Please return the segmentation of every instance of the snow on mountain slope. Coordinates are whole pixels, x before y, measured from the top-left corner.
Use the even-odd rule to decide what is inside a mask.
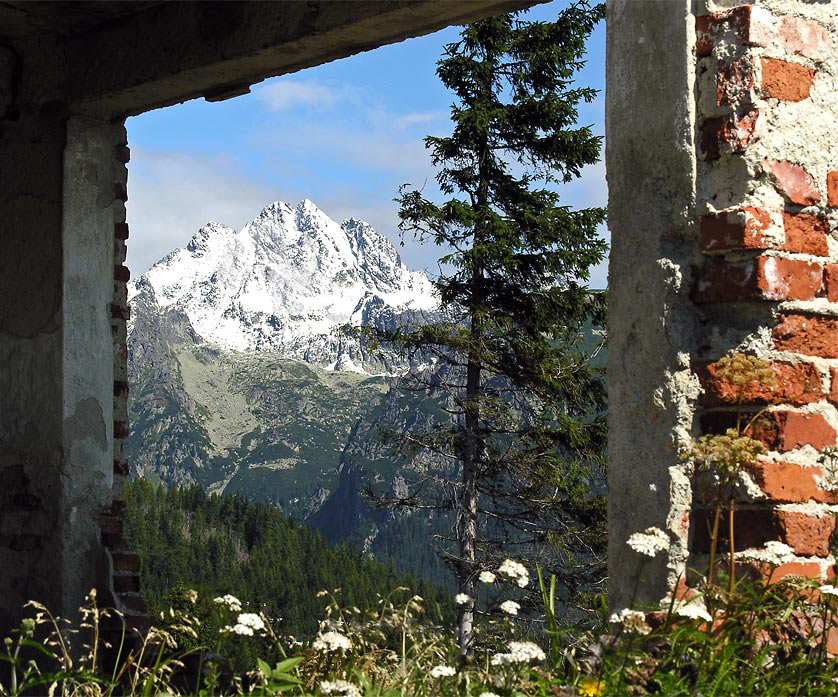
[[[392,326],[399,318],[412,320],[437,307],[432,285],[425,274],[407,269],[392,244],[365,222],[353,219],[337,224],[307,199],[294,208],[280,201],[269,205],[239,232],[213,221],[201,228],[186,246],[174,251],[129,285],[129,300],[135,313],[178,311],[186,317],[199,337],[224,349],[243,351],[269,351],[339,370],[381,369],[380,360],[366,354],[357,340],[337,336],[333,330],[342,324]]]

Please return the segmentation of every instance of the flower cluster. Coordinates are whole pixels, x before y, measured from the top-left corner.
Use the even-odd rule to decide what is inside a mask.
[[[625,632],[646,635],[651,632],[651,628],[646,622],[645,614],[642,612],[626,608],[618,612],[613,613],[608,621],[613,624],[621,624]]]
[[[494,573],[488,570],[483,570],[479,575],[479,581],[483,583],[490,584],[496,582],[496,577]]]
[[[229,594],[223,596],[214,598],[213,602],[217,605],[222,606],[232,612],[239,612],[243,609],[240,600]]]
[[[690,619],[700,619],[710,623],[712,619],[704,604],[700,600],[694,599],[685,603],[678,604],[674,610],[675,614]]]
[[[778,566],[795,560],[795,553],[793,548],[779,541],[773,540],[767,542],[764,549],[751,549],[736,553],[736,557],[740,560],[768,564],[772,566]]]
[[[261,616],[254,613],[242,613],[237,616],[237,621],[235,625],[228,625],[219,630],[223,633],[233,633],[245,636],[252,636],[257,632],[261,632],[265,631],[265,625]]]
[[[438,665],[431,668],[430,673],[429,672],[431,678],[438,679],[444,677],[450,677],[456,674],[456,669],[452,667],[445,665]]]
[[[500,609],[505,613],[511,615],[517,615],[520,608],[520,604],[512,600],[506,600],[499,605]]]
[[[331,681],[325,680],[320,682],[320,692],[324,695],[339,695],[345,697],[362,697],[362,694],[358,687],[347,681],[339,679]]]
[[[666,533],[660,529],[655,527],[651,527],[642,532],[635,533],[629,536],[627,543],[634,551],[649,557],[654,557],[660,552],[669,548],[669,539]]]
[[[818,589],[819,593],[827,595],[838,596],[838,587],[829,584],[827,585],[821,585]]]
[[[511,641],[508,645],[508,652],[495,654],[491,660],[491,665],[502,665],[527,664],[533,661],[540,661],[546,658],[545,652],[536,643],[525,641]]]
[[[465,605],[469,603],[472,599],[468,594],[464,593],[458,593],[455,597],[455,603],[458,605]]]
[[[498,569],[498,573],[503,577],[509,581],[515,583],[522,588],[528,585],[529,581],[529,573],[525,567],[520,563],[510,559],[507,559],[503,561]]]
[[[347,636],[335,631],[329,631],[319,635],[312,644],[312,647],[317,650],[323,650],[329,652],[340,650],[349,650],[353,647],[350,640]]]

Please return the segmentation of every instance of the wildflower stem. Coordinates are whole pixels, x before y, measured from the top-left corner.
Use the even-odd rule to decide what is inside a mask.
[[[729,578],[728,591],[731,595],[734,591],[735,579],[735,561],[734,528],[734,522],[735,502],[733,497],[731,497],[729,503]]]
[[[713,580],[715,557],[718,539],[720,517],[721,515],[721,503],[716,503],[713,526],[711,533],[711,544],[709,558],[708,585],[713,585]]]

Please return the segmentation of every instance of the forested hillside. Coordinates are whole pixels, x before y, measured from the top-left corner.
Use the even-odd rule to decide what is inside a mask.
[[[151,611],[156,613],[164,609],[163,597],[180,585],[199,591],[199,615],[202,605],[207,615],[212,597],[230,592],[254,610],[261,610],[269,617],[283,617],[279,628],[283,633],[312,634],[325,604],[315,596],[319,590],[340,588],[343,606],[375,607],[379,596],[401,585],[411,587],[428,601],[428,609],[432,610],[436,600],[445,616],[452,617],[453,607],[450,593],[437,591],[427,582],[415,580],[344,545],[329,545],[319,534],[299,525],[269,504],[250,502],[239,494],[227,496],[208,495],[201,486],[166,489],[138,478],[126,486],[126,536],[141,557],[143,591]]]

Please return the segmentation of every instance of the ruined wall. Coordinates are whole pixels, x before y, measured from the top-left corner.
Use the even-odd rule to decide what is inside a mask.
[[[621,39],[609,25],[608,92],[628,93],[613,80],[623,60],[638,78],[641,70],[685,82],[679,109],[642,93],[634,103],[608,95],[608,143],[609,215],[614,242],[610,280],[612,323],[609,348],[611,390],[611,598],[616,606],[631,601],[628,579],[637,561],[624,542],[629,534],[654,524],[667,530],[672,542],[666,565],[670,587],[687,567],[702,569],[708,549],[707,516],[677,455],[690,436],[721,432],[735,424],[735,392],[715,374],[715,361],[734,349],[770,360],[777,387],[750,390],[745,399],[752,413],[767,403],[769,411],[753,434],[770,450],[741,482],[735,533],[735,549],[761,548],[768,540],[780,540],[794,548],[796,557],[779,568],[774,577],[795,573],[816,577],[833,573],[828,541],[834,525],[818,459],[824,447],[836,445],[838,377],[838,147],[834,133],[838,112],[838,10],[833,3],[768,0],[752,5],[707,2],[694,15],[690,2],[609,3],[609,21],[621,18],[619,33],[634,29],[636,34]],[[656,24],[652,7],[685,34],[669,52],[645,44]],[[643,124],[647,110],[668,118],[681,137],[674,143],[654,140],[667,136],[662,128],[650,133]],[[651,162],[674,172],[674,182],[637,181]],[[654,603],[667,592],[666,584],[646,583],[638,600]],[[646,131],[645,150],[626,127]]]

